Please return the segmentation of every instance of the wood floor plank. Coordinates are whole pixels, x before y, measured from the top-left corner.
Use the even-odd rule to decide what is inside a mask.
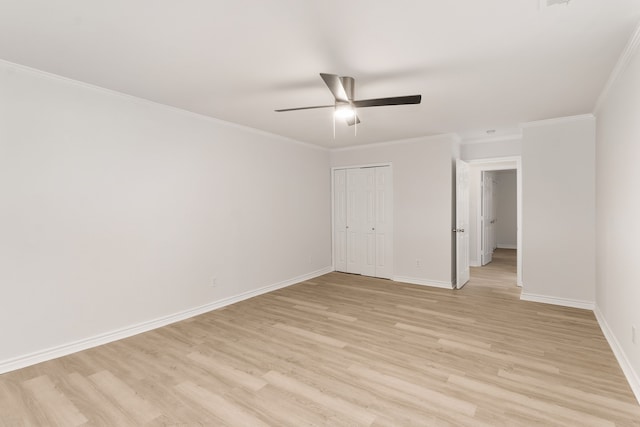
[[[453,384],[469,389],[476,393],[489,395],[512,402],[527,408],[556,416],[560,420],[564,420],[568,423],[573,422],[580,425],[595,427],[611,427],[616,426],[614,422],[589,414],[539,400],[526,395],[510,391],[504,388],[469,378],[452,375],[449,380]]]
[[[89,421],[68,398],[61,392],[57,388],[47,375],[43,375],[23,382],[23,386],[32,393],[36,402],[46,413],[47,421],[54,425],[58,425],[79,426]]]
[[[89,424],[100,425],[113,425],[124,426],[135,424],[135,419],[126,415],[122,410],[112,403],[100,391],[89,379],[75,372],[68,375],[69,386],[73,391],[73,400],[84,413],[90,414]]]
[[[309,401],[317,403],[341,414],[362,426],[369,426],[375,421],[376,417],[365,409],[352,404],[343,399],[336,397],[310,386],[302,382],[275,371],[271,371],[263,376],[271,385],[284,389],[293,394],[301,396]]]
[[[133,389],[124,382],[112,374],[108,371],[101,371],[89,377],[93,383],[102,390],[106,396],[111,398],[132,417],[140,424],[145,424],[162,415],[162,413],[150,403],[143,398]]]
[[[313,332],[305,329],[278,323],[274,327],[291,333],[310,340],[335,347],[340,348],[344,348],[347,344],[344,342],[331,337]]]
[[[220,395],[188,381],[175,386],[176,388],[186,396],[198,403],[203,409],[209,411],[226,425],[231,426],[244,426],[267,427],[269,426],[252,414],[249,413],[229,400]]]
[[[268,383],[263,380],[233,367],[227,365],[219,360],[213,359],[199,352],[194,352],[187,355],[188,358],[206,368],[211,372],[214,372],[224,378],[239,386],[247,387],[249,390],[258,391]]]

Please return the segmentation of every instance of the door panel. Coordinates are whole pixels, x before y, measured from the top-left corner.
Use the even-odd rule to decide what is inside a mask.
[[[364,223],[362,228],[363,238],[365,239],[364,252],[364,262],[362,267],[361,274],[376,277],[376,243],[375,239],[376,215],[376,206],[375,202],[376,192],[375,168],[365,168],[359,170],[363,177],[364,215]]]
[[[482,222],[482,266],[492,262],[492,257],[495,247],[495,212],[494,189],[495,179],[493,171],[484,171],[482,177],[482,214],[481,218]]]
[[[469,263],[469,168],[467,163],[457,159],[456,166],[456,261],[457,283],[457,289],[462,288],[468,281],[470,276]]]
[[[347,273],[361,274],[363,265],[365,248],[365,242],[363,234],[365,209],[364,202],[364,176],[360,169],[346,169],[347,193]]]
[[[392,279],[393,275],[393,213],[392,180],[391,167],[388,166],[375,168],[375,177],[376,189],[375,208],[376,262],[375,277]]]
[[[346,230],[347,220],[346,213],[347,209],[346,202],[346,170],[336,170],[334,173],[334,256],[335,258],[334,263],[336,271],[346,272],[347,259],[346,246],[347,237]]]

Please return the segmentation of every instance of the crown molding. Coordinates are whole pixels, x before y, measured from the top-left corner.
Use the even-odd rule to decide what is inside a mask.
[[[619,58],[595,104],[594,110],[594,114],[596,114],[600,111],[610,92],[620,76],[628,66],[632,58],[637,52],[640,45],[640,22]]]
[[[487,143],[509,141],[516,141],[522,139],[522,133],[502,135],[493,137],[488,137],[462,140],[461,143],[463,145],[474,144]]]
[[[534,121],[522,123],[520,125],[521,128],[527,128],[547,126],[557,124],[579,121],[595,120],[595,115],[590,113],[586,114],[571,116],[563,117]]]

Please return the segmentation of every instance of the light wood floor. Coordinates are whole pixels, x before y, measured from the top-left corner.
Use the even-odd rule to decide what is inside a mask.
[[[125,426],[129,425],[330,426],[533,426],[640,426],[640,409],[591,311],[519,301],[515,278],[514,251],[497,251],[494,262],[487,267],[473,269],[471,281],[460,291],[430,288],[344,274],[333,273],[141,335],[0,376],[0,425],[20,426],[25,425],[67,426],[90,425]]]

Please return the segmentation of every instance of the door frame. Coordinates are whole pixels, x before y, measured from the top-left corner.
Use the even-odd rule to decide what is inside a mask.
[[[512,156],[508,157],[500,157],[481,159],[465,160],[471,167],[479,167],[480,172],[487,171],[507,170],[516,169],[516,174],[517,186],[516,190],[517,218],[517,278],[516,282],[517,286],[522,287],[522,251],[522,202],[523,198],[522,191],[522,163],[521,156]],[[502,163],[513,163],[513,166],[507,166]],[[476,235],[476,242],[481,241]],[[476,219],[479,223],[479,218],[476,216]],[[476,188],[477,191],[481,191],[481,189]],[[474,215],[479,215],[477,211]],[[479,229],[476,232],[481,233]]]
[[[331,259],[332,271],[336,271],[335,258],[335,204],[335,192],[334,171],[339,170],[362,168],[389,167],[393,178],[393,166],[392,162],[385,162],[383,163],[375,163],[340,166],[335,166],[330,168],[331,190]],[[395,261],[394,240],[391,243],[391,252],[394,259],[393,265],[395,270]],[[394,224],[393,219],[391,224]],[[394,225],[391,226],[395,229]]]

